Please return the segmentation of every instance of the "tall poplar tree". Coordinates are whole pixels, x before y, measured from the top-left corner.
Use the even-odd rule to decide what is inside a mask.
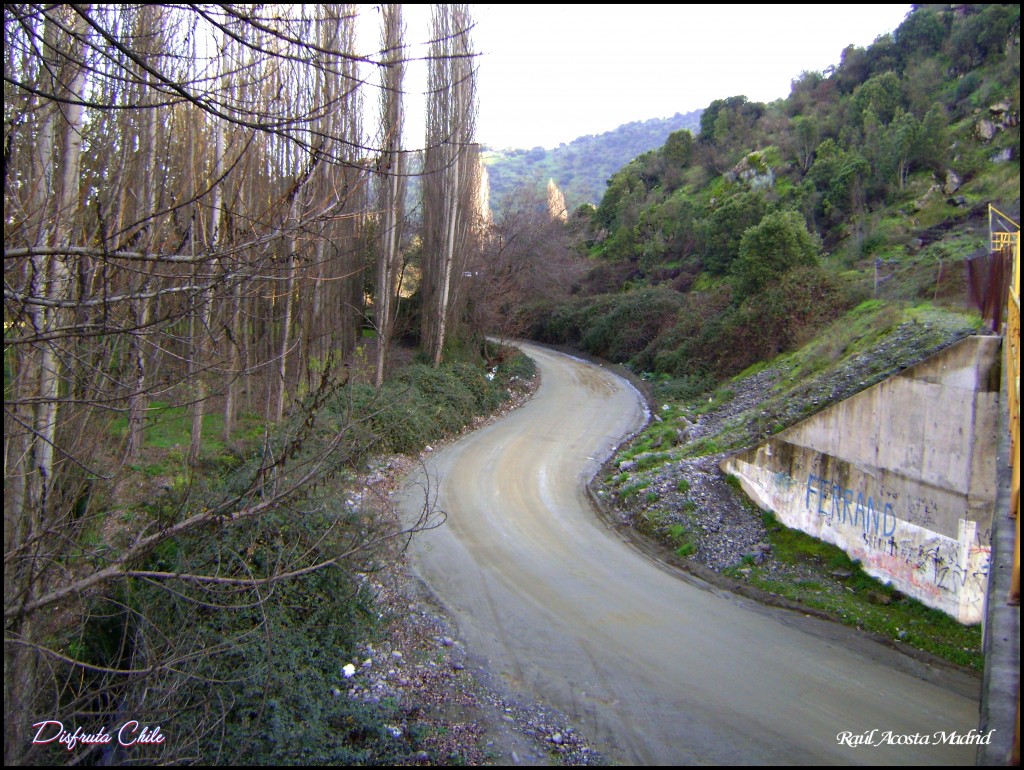
[[[424,224],[421,299],[422,344],[436,366],[441,362],[446,340],[457,320],[455,312],[464,270],[471,252],[478,192],[479,156],[474,140],[477,108],[475,56],[470,33],[473,24],[466,4],[432,5],[432,29],[427,116],[427,128],[423,188],[423,220]]]

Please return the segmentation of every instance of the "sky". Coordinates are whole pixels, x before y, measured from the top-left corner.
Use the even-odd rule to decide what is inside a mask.
[[[770,102],[789,95],[791,81],[805,71],[819,71],[838,63],[842,50],[851,44],[866,48],[880,35],[895,30],[910,10],[910,4],[720,5],[503,5],[475,4],[470,8],[477,25],[473,32],[474,45],[481,52],[478,81],[480,108],[477,126],[477,141],[497,149],[543,147],[552,148],[581,136],[609,131],[623,124],[702,109],[715,99],[743,95],[754,101]],[[410,38],[415,39],[427,29],[424,5],[405,5]]]

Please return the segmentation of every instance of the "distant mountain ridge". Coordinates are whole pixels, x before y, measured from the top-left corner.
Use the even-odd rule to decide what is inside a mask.
[[[485,150],[484,159],[489,174],[491,208],[497,212],[506,197],[522,185],[543,189],[551,178],[564,194],[570,212],[584,203],[597,205],[604,194],[608,178],[637,156],[662,146],[671,133],[686,129],[697,135],[703,110],[697,110],[685,114],[677,113],[671,117],[632,122],[600,135],[587,135],[552,149],[543,148],[504,150]]]

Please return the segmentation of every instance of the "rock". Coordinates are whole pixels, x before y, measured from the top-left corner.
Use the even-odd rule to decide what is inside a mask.
[[[986,141],[990,141],[995,135],[997,129],[995,124],[989,120],[980,120],[976,126],[976,133],[979,138]]]
[[[1011,161],[1013,158],[1013,152],[1012,148],[1006,148],[990,156],[990,161],[994,163],[1003,163]]]
[[[619,470],[623,472],[634,472],[637,468],[637,463],[632,460],[624,460],[619,465]]]
[[[852,572],[848,570],[842,569],[835,569],[830,574],[831,576],[842,580],[846,580],[852,577]]]
[[[943,189],[946,195],[951,195],[959,189],[962,183],[961,180],[957,174],[950,170],[946,175],[946,180]]]
[[[765,188],[771,188],[774,184],[774,173],[767,163],[762,153],[756,151],[750,153],[737,164],[731,171],[727,172],[726,177],[731,181],[741,181],[747,183],[752,189]]]

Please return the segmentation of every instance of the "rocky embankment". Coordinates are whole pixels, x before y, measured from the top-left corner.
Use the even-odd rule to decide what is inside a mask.
[[[674,430],[660,432],[672,436],[667,445],[654,446],[651,451],[634,455],[626,451],[611,459],[593,484],[593,491],[616,523],[640,531],[681,555],[702,574],[719,573],[746,560],[771,564],[767,533],[760,514],[718,468],[720,461],[737,448],[752,445],[781,429],[849,397],[926,358],[976,330],[961,316],[943,316],[931,323],[908,322],[900,325],[864,352],[838,360],[815,375],[797,379],[785,365],[768,368],[727,384],[729,396],[709,411],[687,410],[682,414],[671,409]],[[687,451],[699,442],[730,449],[691,458]],[[661,407],[652,403],[653,424],[664,423]]]

